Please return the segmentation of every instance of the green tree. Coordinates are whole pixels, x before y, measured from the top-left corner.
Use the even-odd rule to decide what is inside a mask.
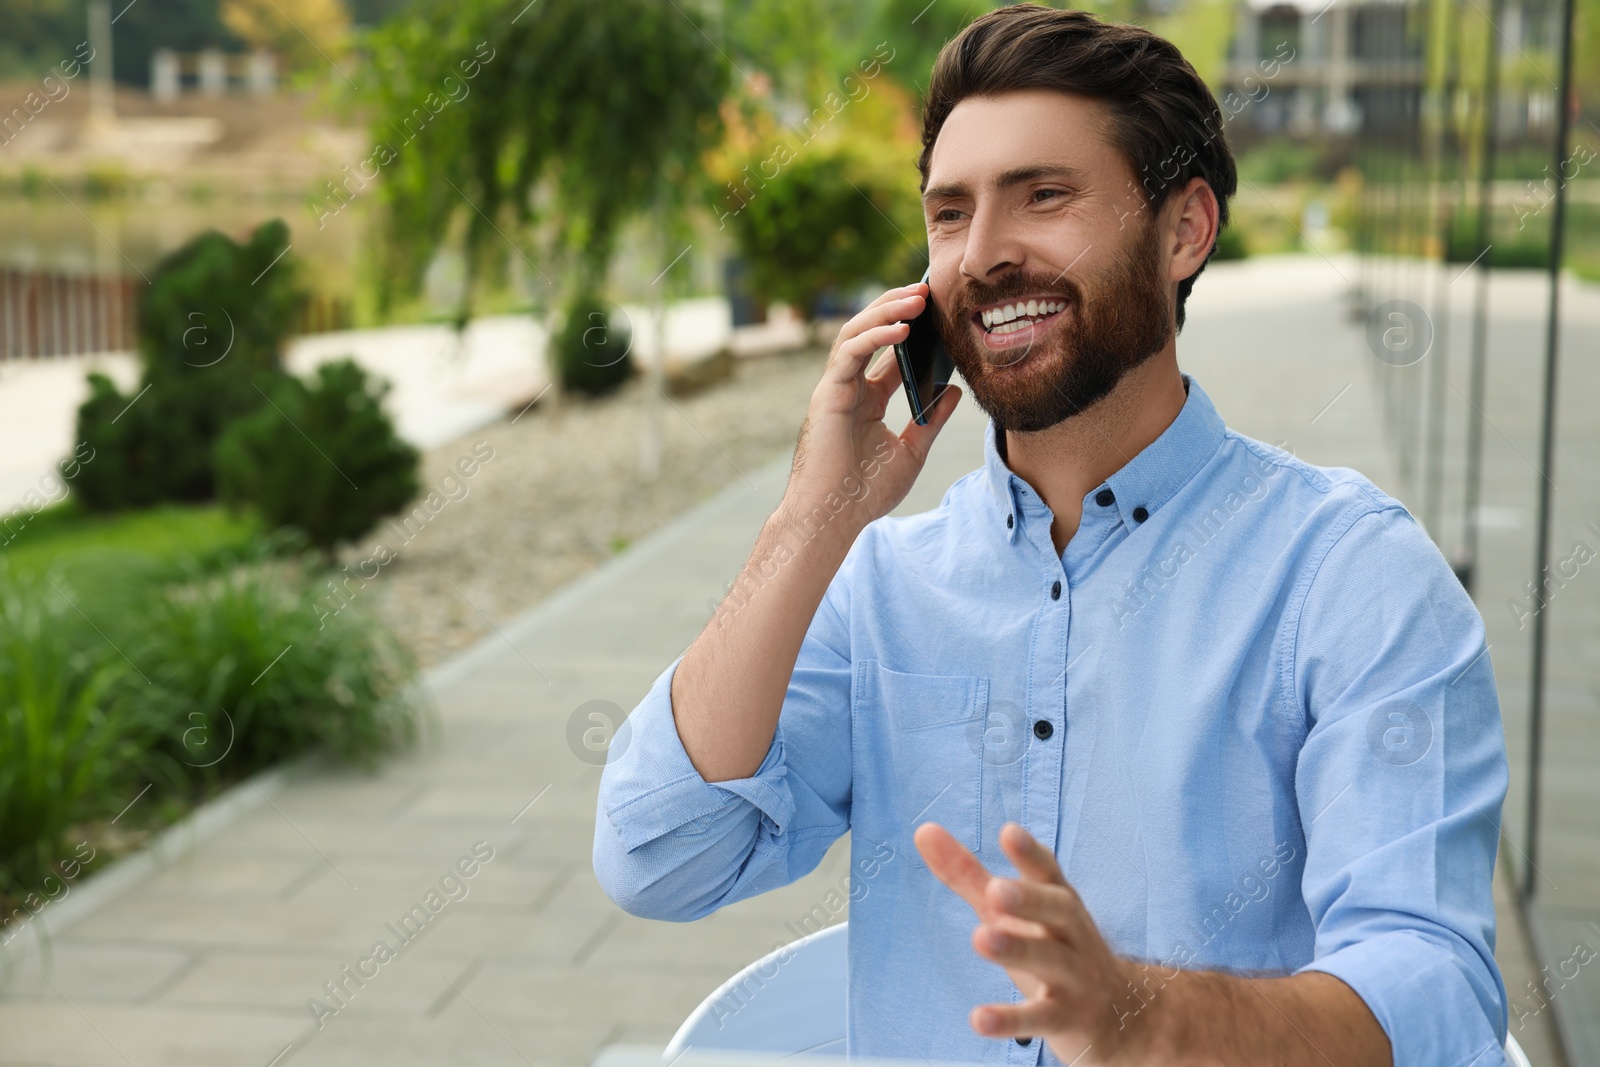
[[[839,91],[841,81],[861,59],[867,58],[884,35],[872,36],[880,5],[852,0],[750,0],[744,3],[725,2],[722,6],[723,48],[733,57],[739,71],[733,85],[748,92],[758,90],[757,72],[770,76],[776,94],[812,109],[831,91]]]
[[[925,95],[934,62],[945,43],[957,35],[973,20],[1000,5],[986,0],[945,0],[929,5],[926,0],[883,0],[879,7],[873,40],[887,39],[895,49],[895,61],[886,67],[889,76],[920,100]]]
[[[383,218],[378,298],[381,310],[419,290],[426,266],[449,237],[459,236],[465,252],[467,284],[459,321],[469,317],[478,280],[497,281],[510,253],[522,256],[551,283],[550,306],[566,306],[575,295],[600,288],[624,221],[646,210],[674,248],[688,244],[686,207],[703,199],[700,157],[722,134],[718,108],[728,84],[728,65],[696,16],[696,4],[641,0],[538,0],[422,0],[418,7],[372,34],[374,140],[391,155],[380,190]]]

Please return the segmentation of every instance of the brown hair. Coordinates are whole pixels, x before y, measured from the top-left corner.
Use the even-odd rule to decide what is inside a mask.
[[[1235,162],[1223,132],[1221,110],[1207,85],[1172,43],[1139,26],[1103,22],[1091,13],[1021,3],[996,9],[976,19],[943,47],[935,62],[924,105],[922,143],[918,166],[925,191],[934,141],[956,103],[967,97],[1041,88],[1086,95],[1104,102],[1109,116],[1106,138],[1129,162],[1153,216],[1196,175],[1207,181],[1219,203],[1218,234],[1229,221],[1228,201],[1238,189]],[[1177,288],[1176,326],[1182,329],[1186,298],[1205,262]]]

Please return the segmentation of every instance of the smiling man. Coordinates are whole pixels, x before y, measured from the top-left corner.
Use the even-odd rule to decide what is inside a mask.
[[[608,762],[600,789],[593,863],[605,892],[631,913],[684,922],[805,875],[848,829],[854,870],[871,884],[850,907],[849,1054],[1009,1064],[1502,1064],[1506,991],[1495,964],[1491,879],[1508,770],[1483,622],[1442,557],[1401,504],[1352,469],[1318,467],[1231,430],[1175,353],[1187,297],[1214,248],[1237,179],[1214,97],[1170,42],[1081,13],[1017,4],[981,17],[941,51],[927,92],[921,161],[931,283],[890,290],[842,328],[801,429],[788,487],[735,587],[699,638],[662,673],[628,720],[629,742]],[[932,512],[893,518],[962,392],[948,387],[925,424],[894,433],[881,421],[900,380],[894,359],[867,366],[932,296],[960,376],[988,416],[984,466],[954,483]]]

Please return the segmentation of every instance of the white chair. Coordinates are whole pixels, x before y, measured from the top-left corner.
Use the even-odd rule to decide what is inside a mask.
[[[800,1055],[815,1054],[843,1055],[845,1051],[845,1016],[847,985],[847,922],[842,922],[797,940],[745,967],[702,1001],[677,1030],[662,1055],[670,1059],[689,1049],[745,1050]],[[1508,1033],[1504,1051],[1510,1067],[1532,1067],[1517,1040]]]
[[[688,1049],[721,1049],[842,1056],[845,1052],[845,1019],[847,988],[847,923],[838,923],[806,936],[767,955],[744,968],[707,997],[680,1026],[663,1053],[669,1059]]]

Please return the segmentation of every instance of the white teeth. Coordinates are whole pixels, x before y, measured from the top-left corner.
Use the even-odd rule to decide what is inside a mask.
[[[1064,301],[1032,299],[1024,303],[1009,304],[999,308],[984,310],[981,314],[981,319],[985,327],[994,333],[1008,333],[1027,325],[1027,322],[1018,322],[1013,326],[1014,319],[1031,319],[1056,313],[1064,309],[1066,305]]]

